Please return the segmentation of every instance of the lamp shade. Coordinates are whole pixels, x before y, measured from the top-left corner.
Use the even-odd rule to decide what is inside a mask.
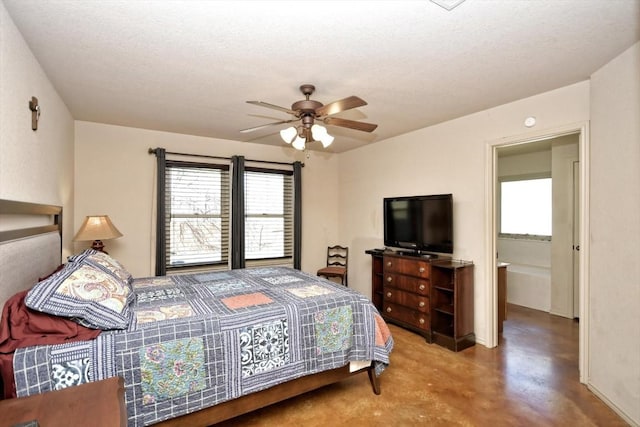
[[[305,149],[305,142],[306,142],[305,138],[298,136],[297,135],[295,139],[292,143],[292,146],[296,149],[301,151]]]
[[[333,136],[329,135],[325,127],[315,124],[311,128],[313,139],[321,142],[324,148],[327,148],[333,142],[334,138]]]
[[[320,140],[324,148],[325,148],[329,147],[334,140],[334,137],[330,135],[327,133],[325,133],[321,138]]]
[[[107,215],[97,215],[95,216],[87,216],[78,231],[73,240],[78,241],[105,240],[118,238],[123,236],[121,232],[116,228]]]
[[[327,134],[326,128],[317,124],[314,124],[311,128],[312,135],[314,140],[321,140],[322,136]]]
[[[290,127],[280,131],[281,138],[288,144],[290,144],[294,139],[297,135],[297,131],[295,127]]]

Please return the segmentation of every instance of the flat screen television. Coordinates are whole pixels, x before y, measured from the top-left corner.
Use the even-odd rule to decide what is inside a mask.
[[[453,201],[452,194],[441,194],[439,195],[432,195],[384,198],[384,245],[390,247],[408,249],[417,254],[424,252],[446,253],[453,254]]]

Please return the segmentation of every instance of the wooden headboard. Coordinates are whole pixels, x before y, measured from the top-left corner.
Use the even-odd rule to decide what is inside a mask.
[[[31,287],[37,282],[38,278],[48,275],[60,265],[62,253],[62,207],[58,206],[30,203],[0,199],[0,310],[6,300],[17,292]]]

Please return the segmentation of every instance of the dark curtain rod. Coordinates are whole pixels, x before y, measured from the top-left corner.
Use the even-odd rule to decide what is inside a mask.
[[[200,158],[204,158],[226,160],[231,160],[231,157],[226,157],[205,155],[184,153],[164,151],[168,155],[177,155],[195,157]],[[245,159],[245,162],[252,162],[269,164],[286,165],[292,166],[294,163],[271,161]],[[149,154],[156,154],[156,149],[151,148],[147,149]],[[304,167],[304,163],[302,161],[300,166]]]

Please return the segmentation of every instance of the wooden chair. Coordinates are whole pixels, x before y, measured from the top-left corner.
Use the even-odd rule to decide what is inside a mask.
[[[328,279],[334,277],[339,277],[343,286],[348,286],[347,272],[348,258],[348,247],[344,247],[339,245],[329,246],[327,250],[327,266],[318,270],[317,272],[317,276],[322,276]]]

